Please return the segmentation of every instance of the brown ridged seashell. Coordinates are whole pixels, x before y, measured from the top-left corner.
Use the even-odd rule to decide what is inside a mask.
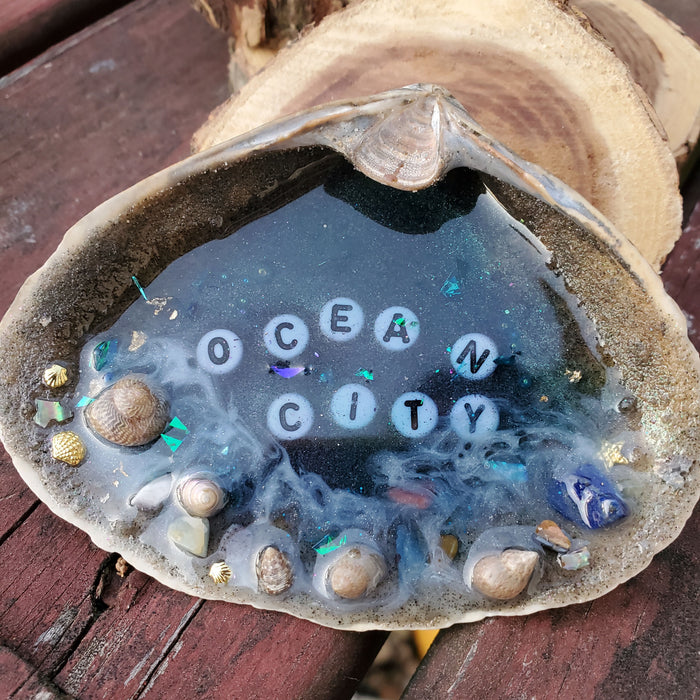
[[[180,504],[190,516],[202,518],[209,518],[221,511],[226,503],[228,496],[214,474],[198,473],[189,476],[180,481],[176,489],[177,498]]]
[[[86,449],[79,436],[70,431],[63,431],[53,435],[52,440],[52,454],[53,458],[73,466],[78,466],[86,456]]]
[[[271,546],[267,546],[259,552],[256,563],[256,572],[261,590],[270,595],[278,595],[289,589],[293,581],[293,572],[291,563],[286,555],[275,547]]]
[[[369,548],[361,545],[348,546],[348,551],[338,558],[328,571],[328,582],[332,590],[337,596],[348,599],[356,599],[362,597],[376,587],[386,574],[387,570],[383,559],[380,554]]]
[[[165,428],[169,415],[169,406],[162,394],[134,374],[119,380],[114,384],[103,391],[86,409],[85,414],[89,427],[96,433],[108,441],[123,446],[137,446],[144,445],[156,439]]]
[[[473,570],[471,583],[472,587],[488,597],[500,600],[508,600],[515,597],[523,591],[527,585],[539,560],[539,556],[537,552],[529,550],[507,549],[498,554],[485,556],[476,563]]]

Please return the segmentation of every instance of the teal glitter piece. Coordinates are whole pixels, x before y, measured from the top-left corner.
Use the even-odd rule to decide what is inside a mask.
[[[458,279],[452,274],[443,284],[440,290],[440,293],[447,298],[452,298],[452,297],[461,295],[462,291]]]
[[[174,428],[185,432],[189,432],[188,428],[185,425],[178,417],[173,417],[173,418],[168,425]]]
[[[91,364],[95,370],[100,371],[108,364],[110,363],[116,354],[118,345],[118,340],[108,340],[100,343],[93,349],[91,360]]]
[[[485,465],[493,470],[502,477],[516,483],[526,483],[528,480],[527,468],[523,464],[517,463],[511,463],[503,461],[494,461],[488,460]]]
[[[177,439],[165,434],[161,434],[160,438],[161,437],[168,446],[172,452],[175,452],[184,441]]]
[[[143,288],[135,276],[132,276],[132,280],[138,289],[144,300],[148,302],[149,301],[145,292]]]
[[[87,396],[83,396],[76,404],[76,408],[81,408],[86,406],[95,401],[95,399]]]
[[[318,543],[313,548],[319,555],[323,556],[332,552],[347,544],[347,537],[345,534],[337,543],[333,543],[333,539],[330,534],[328,535]]]
[[[373,381],[374,377],[372,372],[374,371],[361,368],[355,372],[355,376],[362,377],[368,381]]]

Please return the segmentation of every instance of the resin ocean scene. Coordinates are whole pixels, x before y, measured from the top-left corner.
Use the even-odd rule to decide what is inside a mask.
[[[611,336],[594,303],[576,294],[560,250],[551,250],[537,229],[538,215],[516,216],[512,197],[464,166],[410,192],[375,181],[337,156],[313,155],[315,165],[295,169],[287,195],[272,196],[237,224],[226,209],[213,206],[205,218],[213,238],[174,256],[155,273],[129,268],[129,303],[106,315],[67,352],[35,358],[42,370],[25,411],[36,444],[44,444],[40,480],[59,486],[80,521],[95,521],[94,539],[173,586],[198,595],[269,607],[341,627],[426,627],[502,613],[524,612],[601,594],[648,559],[662,539],[649,530],[650,516],[690,483],[688,448],[672,438],[673,456],[655,432],[667,420],[649,420],[651,399],[600,335]],[[97,286],[109,286],[111,279],[96,272]]]

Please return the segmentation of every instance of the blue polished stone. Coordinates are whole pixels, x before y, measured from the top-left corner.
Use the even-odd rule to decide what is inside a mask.
[[[553,477],[548,492],[548,500],[551,506],[568,519],[592,529],[596,529],[610,525],[627,515],[628,508],[616,487],[611,481],[591,464],[580,465],[576,470],[561,477]]]

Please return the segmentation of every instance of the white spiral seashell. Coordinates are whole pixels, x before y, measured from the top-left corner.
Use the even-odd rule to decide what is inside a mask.
[[[211,517],[221,511],[226,504],[227,496],[218,479],[212,474],[199,473],[187,477],[179,482],[176,491],[178,501],[187,513],[194,517],[206,518]]]

